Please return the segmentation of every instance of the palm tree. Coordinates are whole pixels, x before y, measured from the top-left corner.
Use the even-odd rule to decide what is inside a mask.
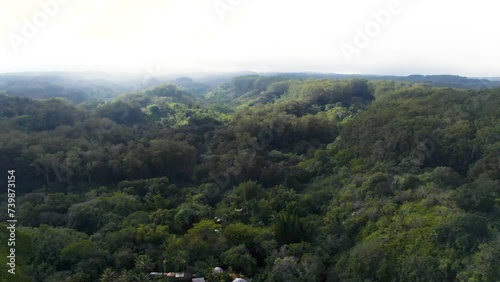
[[[153,263],[151,258],[147,255],[141,255],[139,256],[138,256],[135,262],[135,268],[142,273],[149,272],[154,268],[154,263]]]
[[[100,277],[100,282],[112,282],[116,281],[118,274],[110,268],[106,268]]]

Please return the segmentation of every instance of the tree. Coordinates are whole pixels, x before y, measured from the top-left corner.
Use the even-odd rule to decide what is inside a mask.
[[[307,278],[303,272],[303,270],[299,264],[297,258],[293,257],[285,257],[283,258],[278,258],[274,263],[269,280],[274,282],[285,281],[295,282],[304,281],[312,281]]]
[[[306,223],[303,219],[299,218],[297,214],[293,212],[282,212],[276,217],[276,221],[274,229],[276,238],[277,241],[283,244],[297,243],[307,241],[311,238],[312,234],[310,227]]]
[[[102,274],[101,273],[100,280],[98,281],[103,282],[113,282],[117,280],[118,276],[118,275],[113,269],[109,268],[107,268],[107,270],[106,268]]]
[[[68,269],[77,263],[84,261],[84,260],[98,258],[103,255],[100,250],[98,246],[93,242],[89,240],[81,240],[72,243],[68,245],[61,249],[61,263],[65,265],[64,269]]]
[[[239,245],[244,244],[248,246],[253,243],[254,238],[261,234],[263,231],[257,228],[241,223],[234,223],[236,224],[231,224],[225,227],[223,231],[223,234],[230,243],[234,245]]]
[[[493,281],[499,277],[500,277],[500,266],[498,263],[500,260],[500,237],[497,236],[497,238],[488,243],[482,244],[478,247],[478,251],[472,257],[470,261],[462,272],[458,273],[457,278],[458,281]]]
[[[244,245],[238,245],[221,254],[221,259],[224,264],[231,268],[238,273],[242,273],[246,275],[251,277],[255,273],[255,269],[257,265],[256,261],[245,247]]]
[[[100,228],[101,228],[104,223],[104,216],[106,212],[105,210],[98,206],[96,201],[91,201],[78,204],[71,206],[68,212],[68,227],[84,232],[88,234],[92,234]]]
[[[153,268],[155,267],[153,262],[151,258],[147,255],[140,255],[136,258],[135,265],[135,269],[139,271],[141,273],[146,273],[150,272],[155,269]]]
[[[199,259],[208,258],[212,256],[216,256],[220,254],[225,246],[223,238],[220,233],[222,228],[220,224],[216,223],[212,220],[205,219],[193,225],[193,227],[188,230],[186,235],[184,236],[185,244],[184,248],[188,250],[193,254]]]
[[[487,219],[483,217],[471,214],[461,214],[442,224],[436,228],[436,239],[438,243],[446,247],[454,248],[468,255],[476,251],[478,246],[482,243],[486,242],[490,237],[490,233],[487,222]]]

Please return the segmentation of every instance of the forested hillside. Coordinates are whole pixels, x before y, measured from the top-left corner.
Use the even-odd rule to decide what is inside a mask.
[[[74,103],[62,98],[36,99],[0,94],[0,167],[5,180],[8,170],[16,170],[18,237],[18,281],[145,281],[149,272],[191,272],[214,281],[231,281],[230,274],[263,281],[500,281],[500,89],[470,90],[434,87],[410,81],[351,79],[316,79],[250,75],[236,78],[212,88],[186,78],[144,90],[117,95],[111,100],[83,99]],[[227,270],[221,274],[213,274],[214,266]],[[7,246],[2,244],[0,252],[4,258]],[[0,218],[5,223],[7,214],[2,212]],[[5,192],[0,201],[8,201]]]
[[[289,79],[301,80],[308,79],[349,79],[360,78],[375,81],[388,80],[413,83],[423,83],[435,87],[452,87],[464,89],[482,90],[500,87],[500,81],[494,78],[482,79],[448,75],[434,75],[424,76],[420,75],[398,76],[353,75],[337,74],[307,73],[257,73],[249,72],[212,74],[202,73],[195,73],[182,77],[178,77],[174,74],[163,73],[159,66],[154,67],[150,66],[142,73],[119,74],[100,72],[88,72],[14,73],[0,74],[0,92],[4,91],[7,95],[37,99],[63,98],[77,104],[90,101],[110,100],[124,92],[139,91],[162,84],[169,83],[174,85],[197,96],[206,94],[221,84],[226,85],[233,77],[244,76],[254,77],[260,75],[272,80]],[[255,84],[256,89],[246,89],[250,92],[262,91],[262,85]],[[234,82],[229,84],[239,84]]]

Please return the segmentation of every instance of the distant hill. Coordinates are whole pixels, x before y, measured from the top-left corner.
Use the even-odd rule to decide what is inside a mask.
[[[361,78],[369,80],[387,80],[424,83],[434,87],[449,87],[475,90],[496,88],[500,86],[500,78],[470,78],[453,75],[421,75],[397,76],[358,75],[327,73],[309,73],[305,72],[291,73],[258,73],[246,71],[247,72],[219,73],[200,73],[155,75],[143,74],[116,74],[100,72],[49,72],[43,73],[33,72],[0,74],[0,90],[8,95],[41,99],[60,97],[65,98],[75,103],[80,103],[93,100],[106,100],[111,99],[123,93],[138,91],[167,83],[173,84],[183,90],[196,96],[205,95],[221,84],[231,82],[233,78],[251,75],[259,75],[265,77],[273,77],[278,76],[282,79],[300,79],[319,78],[338,79]]]
[[[308,78],[334,78],[338,79],[359,78],[364,78],[370,80],[386,80],[403,81],[424,83],[436,87],[449,87],[465,89],[487,89],[500,87],[500,78],[470,78],[453,75],[421,75],[399,76],[382,76],[376,75],[346,74],[324,73],[270,73],[265,75],[273,76],[277,75],[293,79]]]
[[[131,88],[109,77],[90,77],[82,76],[77,73],[21,73],[17,74],[4,74],[0,75],[0,91],[4,90],[7,95],[33,98],[38,99],[44,99],[56,97],[61,97],[77,103],[95,99],[107,99],[115,97],[120,93],[128,90]]]

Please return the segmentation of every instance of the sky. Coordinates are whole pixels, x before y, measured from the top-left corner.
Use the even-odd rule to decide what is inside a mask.
[[[78,71],[82,70],[128,72],[219,72],[242,71],[273,72],[318,72],[393,75],[426,74],[453,74],[474,77],[500,77],[500,18],[498,14],[500,2],[492,0],[463,1],[439,0],[226,0],[26,0],[19,1],[0,0],[0,72],[39,71]]]

